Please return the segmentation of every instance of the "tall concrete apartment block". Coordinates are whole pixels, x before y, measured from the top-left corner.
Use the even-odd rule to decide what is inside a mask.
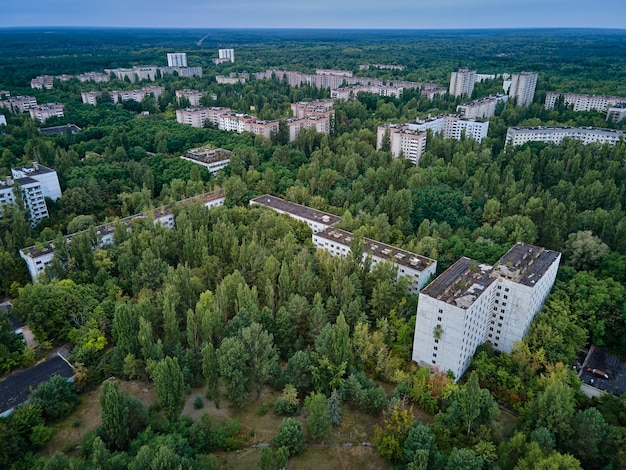
[[[15,204],[16,200],[15,193],[16,187],[20,191],[23,202],[25,206],[29,211],[31,223],[35,225],[49,216],[45,198],[49,198],[53,200],[58,200],[61,196],[61,191],[57,173],[53,170],[35,162],[30,166],[24,166],[11,169],[11,177],[7,177],[5,181],[0,181],[0,218],[2,215],[2,205]]]
[[[452,371],[457,380],[463,375],[470,363],[471,358],[481,343],[488,342],[498,351],[510,352],[516,342],[522,340],[536,314],[541,308],[555,281],[561,254],[547,249],[518,242],[494,266],[483,264],[465,257],[460,259],[420,292],[417,312],[412,359],[416,362],[446,371]]]
[[[471,98],[476,80],[476,70],[460,69],[456,72],[452,72],[450,84],[449,93],[454,96],[461,96],[465,95]]]
[[[168,67],[187,67],[187,58],[186,53],[167,53]]]
[[[508,93],[510,98],[517,100],[517,104],[521,106],[529,106],[533,101],[537,82],[538,74],[537,72],[522,72],[518,74],[513,74],[510,88]]]
[[[234,49],[219,49],[218,51],[218,55],[219,59],[227,59],[234,63],[235,61],[234,53]]]
[[[425,150],[427,138],[427,131],[411,130],[408,125],[392,124],[386,124],[377,128],[377,150],[382,149],[383,143],[386,136],[388,133],[391,154],[396,158],[405,158],[415,165],[418,165],[421,157]]]

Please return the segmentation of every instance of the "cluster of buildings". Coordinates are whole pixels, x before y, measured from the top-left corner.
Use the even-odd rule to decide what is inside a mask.
[[[477,262],[468,258],[461,258],[420,292],[416,318],[412,358],[418,363],[445,371],[452,371],[458,381],[470,364],[471,358],[480,344],[488,341],[497,351],[510,352],[515,342],[522,340],[536,314],[541,308],[555,281],[561,254],[550,250],[518,242],[493,266]]]
[[[374,240],[363,238],[363,259],[369,257],[374,265],[383,262],[391,263],[397,270],[399,278],[406,276],[410,282],[410,294],[419,294],[412,359],[419,363],[446,371],[452,371],[457,380],[464,374],[478,345],[488,341],[498,351],[510,352],[514,344],[525,336],[535,315],[541,308],[555,281],[561,253],[518,242],[493,266],[477,262],[468,258],[461,258],[426,287],[428,280],[435,275],[437,261]],[[306,223],[311,228],[314,247],[336,256],[347,256],[352,250],[353,233],[333,227],[341,220],[338,216],[297,204],[269,195],[263,195],[250,201],[250,205],[260,205]]]
[[[61,197],[61,191],[57,172],[34,161],[33,165],[11,168],[11,176],[7,176],[5,180],[0,182],[0,215],[2,217],[3,207],[9,205],[16,205],[18,196],[21,199],[25,207],[29,212],[31,224],[34,226],[49,215],[45,197],[55,201]]]
[[[251,200],[250,205],[261,205],[281,214],[285,214],[308,225],[312,231],[312,240],[315,247],[328,252],[334,256],[347,256],[351,251],[353,233],[333,227],[342,219],[335,215],[290,202],[280,198],[266,194]],[[397,278],[409,277],[409,290],[411,294],[416,294],[435,273],[437,261],[367,238],[363,238],[363,248],[362,259],[370,258],[373,266],[379,263],[386,262],[391,263],[397,270]]]
[[[615,130],[611,129],[588,127],[573,127],[565,126],[561,127],[551,126],[546,127],[509,127],[507,131],[506,140],[506,145],[517,146],[533,141],[537,142],[552,143],[558,145],[565,139],[572,139],[581,141],[585,144],[596,143],[614,145],[621,140],[626,140],[626,131]]]
[[[254,116],[233,112],[230,108],[218,107],[194,107],[190,108],[180,109],[176,112],[178,122],[196,127],[204,127],[207,123],[221,130],[239,132],[249,132],[269,138],[279,130],[279,120],[259,120]],[[313,102],[304,102],[291,104],[296,117],[285,120],[289,128],[290,140],[295,140],[302,129],[313,128],[320,133],[330,133],[330,118],[334,112],[332,108],[333,100],[321,100]],[[187,94],[182,96],[188,97],[192,94],[188,89]]]
[[[533,100],[537,81],[538,73],[534,72],[523,72],[510,75],[510,83],[507,82],[508,74],[502,74],[505,79],[505,88],[508,88],[508,97],[516,100],[518,105],[523,106],[528,106]],[[449,89],[449,93],[454,96],[471,96],[473,92],[475,83],[479,82],[485,79],[497,77],[495,75],[481,74],[477,74],[475,70],[471,70],[465,68],[451,73],[451,77]]]
[[[553,109],[560,99],[565,106],[571,106],[574,112],[583,111],[607,112],[606,121],[618,122],[626,117],[626,97],[605,96],[601,95],[578,94],[551,92],[547,92],[544,105],[546,109]]]
[[[164,87],[160,86],[149,86],[139,89],[124,91],[116,91],[118,90],[109,91],[108,93],[113,103],[132,100],[139,102],[141,102],[146,96],[151,95],[157,100],[164,92]],[[99,91],[81,92],[82,103],[86,104],[97,105],[98,98],[102,96],[102,92]]]
[[[46,267],[50,265],[54,257],[55,248],[53,240],[41,244],[41,246],[34,245],[20,250],[20,255],[25,262],[32,279],[36,282],[39,275],[43,273]],[[95,231],[97,238],[97,247],[101,248],[114,243],[114,232],[116,224],[121,224],[130,230],[134,220],[147,217],[146,214],[140,213],[122,219],[95,227]],[[187,205],[194,203],[200,203],[209,209],[215,207],[223,205],[225,201],[225,196],[223,190],[218,190],[183,200],[178,202],[178,204]],[[167,228],[172,228],[176,224],[172,205],[167,205],[156,209],[150,214],[155,224],[159,224]],[[76,233],[67,235],[64,239],[65,243],[69,245]]]
[[[210,146],[189,149],[184,156],[182,154],[180,158],[205,167],[210,174],[216,176],[218,172],[224,168],[229,164],[230,160],[231,151],[220,148],[214,148]]]
[[[54,80],[64,81],[68,81],[75,78],[84,83],[84,82],[91,81],[97,83],[108,82],[110,78],[109,74],[96,72],[83,73],[85,74],[71,75],[64,74],[55,76],[45,75],[37,76],[31,80],[30,84],[32,89],[52,89]]]
[[[58,103],[49,103],[39,105],[35,97],[27,96],[10,96],[10,92],[4,90],[0,90],[0,97],[4,97],[0,101],[0,108],[4,108],[13,114],[21,113],[28,111],[32,119],[44,122],[51,117],[55,117],[64,118],[64,104]],[[6,124],[6,119],[2,115],[0,123]]]
[[[389,138],[389,145],[392,155],[397,158],[404,158],[410,160],[413,164],[418,165],[420,158],[425,150],[428,130],[445,138],[460,140],[464,136],[471,138],[479,142],[487,136],[489,121],[484,119],[467,118],[456,115],[443,115],[402,125],[389,123],[378,127],[377,132],[377,150],[382,149],[385,139]]]
[[[341,70],[317,69],[315,74],[307,74],[299,72],[270,69],[264,72],[259,72],[255,75],[257,79],[270,79],[274,78],[280,81],[284,80],[291,86],[300,86],[305,84],[321,88],[330,88],[332,97],[338,99],[349,99],[355,97],[359,91],[397,97],[402,95],[402,88],[419,88],[424,96],[432,97],[437,94],[445,94],[447,90],[433,83],[415,82],[400,80],[383,80],[378,78],[353,76],[352,71]],[[343,87],[351,87],[350,89],[333,94],[333,92]]]

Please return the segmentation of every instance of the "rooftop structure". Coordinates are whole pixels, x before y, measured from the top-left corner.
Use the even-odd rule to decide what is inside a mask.
[[[509,127],[507,131],[506,141],[506,145],[518,146],[533,141],[560,144],[565,138],[579,140],[586,144],[593,143],[597,143],[613,145],[621,139],[626,139],[626,131],[601,128],[584,127]]]
[[[444,370],[451,370],[458,380],[466,370],[477,347],[484,342],[490,342],[496,350],[510,352],[514,344],[523,338],[536,314],[541,308],[555,281],[561,254],[557,252],[518,242],[493,266],[477,262],[468,258],[461,258],[437,278],[421,292],[417,311],[413,353],[413,360]]]
[[[279,213],[286,214],[295,219],[305,222],[312,230],[315,233],[322,231],[340,221],[340,217],[332,214],[308,207],[300,204],[294,203],[272,195],[267,194],[250,200],[251,205],[257,204],[267,207]]]
[[[218,172],[229,164],[230,160],[231,151],[220,148],[206,147],[201,147],[188,150],[185,155],[181,155],[181,159],[187,160],[203,166],[207,168],[208,172],[214,176],[216,176]]]
[[[373,265],[383,262],[388,262],[395,266],[398,271],[397,278],[409,276],[409,293],[416,294],[435,273],[437,264],[435,260],[380,242],[367,238],[363,238],[363,259],[370,257]],[[316,248],[326,250],[334,256],[345,256],[351,252],[351,246],[354,235],[350,232],[333,227],[329,227],[321,231],[313,233],[312,240]]]
[[[0,417],[5,417],[11,414],[14,408],[26,402],[31,394],[32,390],[42,383],[46,382],[56,375],[70,379],[74,376],[74,371],[73,367],[64,357],[57,353],[51,358],[24,371],[19,371],[10,375],[0,383]]]
[[[533,101],[537,82],[538,74],[537,72],[520,72],[522,73],[512,75],[510,88],[508,92],[509,98],[516,99],[518,106],[529,106]]]

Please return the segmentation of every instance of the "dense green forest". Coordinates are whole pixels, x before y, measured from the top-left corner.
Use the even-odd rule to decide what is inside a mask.
[[[60,345],[68,347],[77,370],[74,385],[55,379],[35,390],[31,401],[0,422],[2,468],[249,468],[319,468],[331,443],[372,443],[358,448],[364,455],[343,467],[434,469],[626,468],[626,398],[608,394],[593,400],[580,393],[580,381],[570,367],[591,343],[626,357],[626,142],[611,146],[567,141],[558,146],[534,143],[517,148],[503,148],[507,126],[551,124],[607,127],[603,113],[542,108],[546,91],[626,95],[626,45],[623,32],[573,31],[408,32],[250,31],[213,31],[197,46],[206,31],[90,30],[2,30],[0,89],[66,104],[65,119],[50,119],[46,125],[74,123],[83,129],[75,135],[44,135],[28,116],[6,114],[8,125],[0,130],[0,174],[8,174],[11,166],[36,161],[57,169],[64,195],[56,202],[48,201],[51,217],[33,228],[23,207],[6,208],[0,221],[0,293],[13,301],[15,313],[27,322],[40,346],[32,350],[13,337],[5,320],[0,318],[0,369],[5,373],[34,363]],[[265,192],[342,216],[340,228],[437,259],[440,273],[463,255],[492,264],[518,240],[563,252],[557,284],[526,338],[509,354],[497,354],[484,344],[474,356],[471,370],[456,384],[451,377],[410,363],[417,301],[390,265],[364,266],[359,257],[336,258],[314,249],[307,225],[247,203]],[[376,126],[454,110],[460,100],[446,95],[431,101],[408,89],[400,99],[364,95],[353,101],[336,103],[332,131],[328,136],[305,130],[294,143],[177,124],[175,90],[191,88],[209,92],[202,103],[247,112],[253,106],[261,118],[274,119],[290,115],[290,102],[328,97],[330,91],[253,79],[242,85],[217,85],[215,73],[263,70],[271,66],[309,71],[316,67],[357,70],[360,63],[406,64],[405,71],[367,71],[380,76],[447,83],[450,71],[466,65],[485,73],[540,71],[535,103],[524,109],[510,103],[490,119],[489,136],[480,143],[430,136],[419,167],[376,148]],[[136,88],[145,85],[114,80],[98,85],[56,81],[53,90],[31,90],[27,84],[34,75],[99,71],[106,67],[164,62],[166,51],[187,51],[189,64],[205,67],[204,78],[163,77],[157,81],[166,91],[158,100],[148,97],[141,103],[82,105],[80,91]],[[171,231],[146,219],[135,220],[131,232],[117,226],[114,245],[95,250],[92,226],[218,188],[225,188],[226,207],[175,206],[176,224]],[[187,149],[206,143],[232,150],[230,166],[215,178],[178,156]],[[38,283],[32,284],[18,249],[56,239],[55,259]],[[214,66],[210,61],[218,47],[235,46],[236,63]],[[90,428],[76,416],[82,401],[101,411]],[[156,396],[150,403],[127,391],[134,380]],[[476,86],[475,96],[497,92],[503,82],[494,79]],[[82,433],[62,443],[54,437],[74,427]],[[66,248],[60,236],[83,229]],[[228,459],[250,451],[254,462]],[[273,423],[265,434],[261,427],[264,419]]]

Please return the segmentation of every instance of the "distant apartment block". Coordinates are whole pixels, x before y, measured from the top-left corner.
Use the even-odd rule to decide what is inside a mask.
[[[204,166],[210,174],[217,177],[217,173],[229,164],[231,152],[221,148],[215,148],[208,146],[206,147],[202,147],[190,149],[187,151],[185,155],[181,155],[181,159],[187,160],[199,165]]]
[[[60,103],[49,103],[47,104],[39,105],[29,109],[29,112],[32,119],[37,120],[41,122],[45,122],[48,118],[53,117],[64,118],[64,104]]]
[[[609,108],[619,104],[626,104],[626,97],[605,96],[599,95],[577,94],[550,92],[546,94],[545,104],[544,105],[546,109],[553,109],[561,97],[565,106],[571,106],[574,111],[591,111],[606,112]]]
[[[37,106],[37,101],[35,97],[27,96],[14,96],[0,101],[0,107],[7,109],[13,114],[24,112],[28,110]]]
[[[413,131],[425,131],[429,130],[435,134],[440,134],[443,138],[460,140],[463,135],[476,141],[481,142],[483,138],[487,136],[489,121],[472,118],[470,119],[461,117],[457,115],[443,115],[413,122],[408,124],[408,128]]]
[[[361,64],[363,65],[359,65],[359,70],[369,70],[370,68],[383,69],[393,70],[397,70],[401,71],[405,69],[407,67],[400,65],[378,64]]]
[[[414,165],[418,165],[421,157],[425,150],[427,135],[425,131],[410,130],[408,125],[390,124],[377,127],[377,151],[382,148],[386,135],[388,134],[391,154],[396,158],[404,158],[410,160]]]
[[[522,73],[512,75],[510,88],[508,94],[510,99],[516,99],[519,106],[529,106],[533,101],[537,82],[538,74],[537,72],[520,72]]]
[[[114,104],[115,103],[131,100],[135,101],[140,102],[148,95],[153,95],[156,101],[162,95],[164,91],[164,87],[160,86],[150,86],[139,89],[124,91],[110,91],[109,94]]]
[[[179,77],[193,77],[195,76],[202,77],[203,73],[202,67],[196,66],[192,67],[166,66],[168,67],[162,66],[157,68],[161,75],[170,74],[176,73]]]
[[[279,120],[260,120],[253,116],[241,113],[236,113],[228,108],[213,107],[213,108],[198,107],[181,109],[177,110],[177,122],[191,125],[195,127],[204,127],[208,123],[221,130],[240,133],[249,132],[269,138],[279,130]],[[286,120],[290,133],[290,140],[295,140],[302,129],[314,127],[320,133],[330,133],[330,118],[323,115],[312,115],[304,118]]]
[[[235,61],[234,49],[219,49],[218,52],[218,58],[221,59],[225,59],[231,62],[232,63],[236,62]]]
[[[175,95],[179,103],[182,98],[188,99],[190,106],[200,106],[200,100],[205,93],[196,90],[192,90],[186,89],[184,90],[176,90]]]
[[[88,92],[82,92],[81,95],[82,103],[85,104],[89,104],[95,106],[97,105],[98,98],[102,97],[102,92],[98,91],[92,91]]]
[[[35,162],[30,166],[22,166],[11,169],[11,176],[0,182],[0,217],[2,206],[8,204],[15,204],[15,190],[19,191],[25,206],[29,211],[31,223],[35,225],[48,216],[48,211],[45,199],[46,197],[57,201],[61,196],[61,191],[57,173],[51,169]]]
[[[532,141],[559,144],[565,139],[573,139],[582,141],[585,144],[596,143],[613,145],[622,139],[626,139],[626,131],[600,128],[586,127],[509,127],[507,132],[506,141],[506,145],[518,146]]]
[[[498,102],[505,102],[509,99],[507,95],[497,95],[483,98],[458,105],[456,111],[465,118],[488,118],[495,115],[495,112]]]
[[[187,57],[186,53],[167,53],[167,61],[169,67],[187,67]]]
[[[53,83],[54,77],[49,75],[42,75],[34,78],[30,81],[31,88],[36,89],[53,89]]]
[[[404,277],[409,277],[409,292],[416,295],[430,278],[435,275],[437,262],[432,259],[424,257],[408,251],[367,238],[363,238],[363,260],[370,256],[373,266],[382,262],[387,262],[393,265],[397,270],[397,279]],[[351,251],[351,244],[354,237],[352,233],[334,227],[330,227],[322,231],[314,232],[312,236],[313,243],[316,248],[327,251],[334,256],[347,256]]]
[[[498,351],[510,352],[515,342],[522,340],[535,316],[539,312],[555,281],[561,254],[547,249],[518,242],[493,266],[475,261],[465,257],[460,259],[421,291],[417,310],[412,358],[416,362],[445,371],[452,371],[457,381],[468,367],[477,347],[487,341]]]
[[[607,121],[618,122],[626,119],[626,102],[622,103],[617,103],[613,105],[607,109]]]
[[[85,82],[90,81],[96,83],[104,83],[109,82],[110,78],[109,74],[96,72],[87,72],[89,73],[80,74],[75,77],[81,82]]]
[[[35,283],[39,275],[43,273],[46,267],[51,264],[55,251],[54,241],[50,240],[40,246],[34,245],[20,250],[20,255],[25,262],[32,279]],[[95,227],[95,231],[97,238],[97,247],[101,248],[114,243],[114,232],[116,224],[121,224],[130,230],[134,220],[146,218],[148,215],[141,213],[115,221]],[[210,209],[224,204],[225,200],[224,191],[220,189],[176,202],[182,205],[201,204]],[[155,223],[167,228],[173,228],[175,224],[175,218],[171,204],[155,209],[150,215]],[[65,243],[69,245],[76,233],[65,236]]]
[[[435,96],[444,96],[448,91],[448,89],[443,87],[433,86],[435,87],[426,87],[422,88],[420,94],[430,100],[433,100]]]
[[[460,69],[456,72],[452,72],[450,82],[449,93],[454,96],[466,96],[471,97],[476,79],[476,70]]]
[[[327,69],[316,69],[316,74],[319,75],[328,75],[337,76],[348,77],[352,77],[353,75],[352,71],[347,70]]]
[[[9,91],[5,90],[0,90],[0,99],[5,100],[3,99],[8,99],[11,95]]]
[[[357,98],[358,93],[369,93],[384,96],[391,96],[397,98],[401,97],[403,92],[403,88],[399,87],[380,85],[355,85],[353,86],[343,87],[331,90],[331,98],[336,99],[348,100]]]
[[[299,102],[290,104],[294,118],[302,118],[314,116],[319,116],[330,117],[334,112],[333,108],[335,102],[331,99],[324,99],[320,100],[316,100],[311,102]]]
[[[215,77],[218,84],[232,84],[245,83],[247,79],[237,76],[235,73],[234,76],[230,76],[218,75]]]
[[[147,80],[154,81],[156,77],[158,67],[154,66],[135,66],[131,68],[104,69],[107,74],[113,74],[117,79],[122,80],[126,79],[132,83],[142,80]]]

